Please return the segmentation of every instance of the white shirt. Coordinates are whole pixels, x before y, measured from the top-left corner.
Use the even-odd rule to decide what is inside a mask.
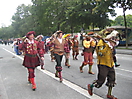
[[[30,41],[29,39],[28,42],[29,44],[33,44],[34,42],[34,40]]]
[[[57,38],[60,43],[62,43],[62,38],[60,39],[61,38]]]

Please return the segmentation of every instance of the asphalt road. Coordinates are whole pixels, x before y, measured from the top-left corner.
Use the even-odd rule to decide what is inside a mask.
[[[79,67],[83,61],[83,57],[79,54],[79,60],[72,60],[72,58],[70,58],[71,67],[67,68],[64,64],[64,56],[62,62],[63,70],[62,74],[64,79],[63,83],[60,83],[58,78],[55,78],[54,75],[55,70],[54,65],[55,67],[55,62],[51,62],[50,60],[50,56],[49,54],[45,54],[45,69],[47,70],[41,70],[39,66],[36,70],[36,75],[35,79],[36,79],[37,88],[36,92],[31,90],[31,86],[27,81],[27,70],[20,64],[22,64],[23,56],[18,56],[14,54],[13,49],[9,46],[0,45],[0,99],[107,99],[106,96],[107,92],[107,88],[104,84],[101,88],[97,89],[95,87],[94,92],[94,96],[89,96],[87,92],[87,84],[90,83],[97,78],[96,53],[95,55],[94,53],[94,59],[93,72],[95,72],[95,75],[92,75],[88,74],[88,66],[84,66],[84,73],[80,73],[79,71]],[[130,55],[121,54],[117,54],[118,63],[122,64],[121,65],[120,67],[115,68],[116,72],[116,80],[117,84],[113,90],[113,95],[117,96],[118,98],[119,99],[132,99],[132,70],[132,56]]]

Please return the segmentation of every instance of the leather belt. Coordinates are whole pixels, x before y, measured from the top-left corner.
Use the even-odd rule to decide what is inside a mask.
[[[32,55],[30,54],[26,54],[26,56],[32,57],[36,57],[38,55],[36,54]]]

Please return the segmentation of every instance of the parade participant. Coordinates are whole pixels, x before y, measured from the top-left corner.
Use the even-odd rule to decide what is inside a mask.
[[[105,80],[107,76],[107,81],[106,86],[108,86],[108,89],[107,98],[112,99],[117,99],[117,98],[111,95],[112,91],[112,89],[115,85],[115,75],[114,64],[112,52],[113,48],[114,47],[116,43],[112,40],[111,41],[111,37],[116,36],[117,36],[118,32],[114,30],[111,31],[111,32],[108,30],[107,30],[103,32],[103,35],[107,35],[105,36],[107,37],[103,38],[102,37],[98,35],[99,36],[95,36],[99,38],[99,40],[96,47],[97,56],[98,62],[97,60],[98,68],[98,79],[91,84],[88,84],[88,93],[91,95],[93,95],[93,89],[94,87],[99,88],[102,86],[105,81]]]
[[[119,67],[121,65],[117,63],[116,52],[116,50],[114,46],[113,49],[113,58],[115,66],[115,67]]]
[[[47,52],[47,55],[49,50],[49,46],[47,46],[47,45],[50,40],[49,38],[48,38],[44,40],[45,46],[45,55]]]
[[[66,42],[63,38],[62,40],[63,32],[62,31],[58,31],[56,32],[57,36],[52,40],[52,42],[54,45],[54,54],[56,62],[56,68],[55,66],[56,70],[55,77],[59,77],[60,78],[60,82],[62,82],[63,81],[62,76],[62,71],[61,73],[62,69],[61,63],[64,53],[64,52],[66,48]]]
[[[84,36],[82,32],[80,34],[80,39],[81,45],[83,45],[83,41],[84,37],[83,39]]]
[[[97,43],[96,38],[94,38],[94,34],[96,33],[93,32],[89,32],[88,34],[91,38],[92,36],[93,41],[94,39],[95,44],[96,45],[92,47],[92,54],[93,56]]]
[[[23,43],[20,44],[19,47],[20,50],[24,50],[25,52],[24,60],[23,62],[23,66],[25,66],[27,68],[28,72],[28,80],[30,84],[31,82],[32,86],[32,90],[35,90],[36,89],[35,78],[34,80],[35,76],[35,73],[34,75],[35,71],[35,68],[40,65],[39,57],[41,57],[42,60],[44,60],[44,56],[43,49],[40,49],[42,48],[38,45],[38,41],[34,40],[34,38],[35,32],[33,31],[31,31],[26,34],[26,38]]]
[[[22,50],[21,48],[21,51],[23,55],[24,57],[25,55],[25,51],[26,53],[24,46]],[[22,42],[26,41],[27,37],[25,36],[23,37],[22,38]]]
[[[78,35],[75,35],[73,39],[72,40],[72,52],[73,60],[78,60],[77,55],[78,57],[79,51],[79,41],[77,39]]]
[[[118,46],[119,42],[118,35],[117,37],[113,38],[115,37],[111,38],[114,39],[116,42],[116,46],[113,47],[113,58],[115,66],[115,67],[119,67],[121,65],[117,63],[116,52],[116,47]]]
[[[53,38],[49,38],[51,39],[47,42],[47,47],[49,47],[50,54],[51,60],[51,62],[53,62],[55,58],[54,57],[54,53],[53,52],[54,48],[54,44],[52,42]]]
[[[88,73],[90,74],[94,74],[92,71],[93,59],[93,55],[92,54],[94,45],[95,47],[95,42],[93,38],[88,35],[92,35],[91,34],[91,33],[90,31],[86,37],[85,41],[84,39],[83,42],[83,48],[84,46],[83,52],[84,60],[81,66],[80,67],[80,72],[83,73],[83,67],[88,64],[89,64],[89,69]],[[92,34],[93,34],[93,33],[92,32]]]
[[[45,47],[44,49],[45,45],[43,40],[42,42],[43,36],[44,35],[38,35],[36,38],[36,39],[38,42],[39,47],[42,49],[43,53],[45,53]],[[40,61],[41,69],[45,70],[44,69],[44,62],[40,57]]]
[[[72,44],[72,41],[70,39],[71,34],[67,34],[63,36],[63,39],[64,37],[67,45],[65,46],[69,46],[67,48],[69,49],[65,49],[65,55],[64,53],[65,57],[65,66],[68,66],[68,68],[72,65],[69,64],[70,52]]]

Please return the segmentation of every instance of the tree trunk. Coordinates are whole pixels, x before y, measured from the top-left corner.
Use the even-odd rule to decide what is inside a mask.
[[[127,26],[126,15],[125,14],[126,8],[124,6],[123,10],[123,14],[124,20],[125,29],[126,41],[126,48],[128,48],[128,39]]]
[[[94,21],[93,23],[93,27],[92,25],[93,31],[94,33]]]
[[[70,27],[70,28],[72,36],[73,36],[73,26]]]
[[[57,26],[57,30],[60,30],[60,23],[58,23]]]

